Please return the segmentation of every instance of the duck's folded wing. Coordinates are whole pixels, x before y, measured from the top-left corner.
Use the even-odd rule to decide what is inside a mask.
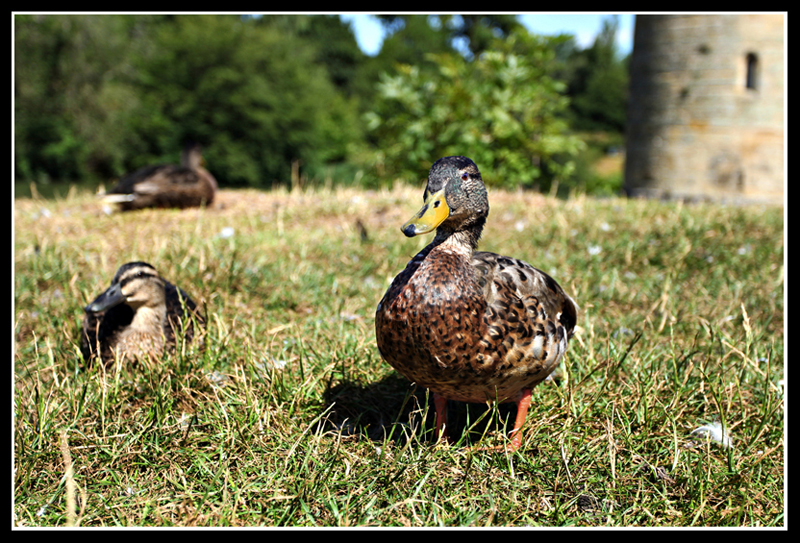
[[[543,313],[537,318],[557,320],[563,327],[568,336],[572,335],[577,319],[577,305],[555,280],[547,274],[523,261],[489,252],[475,252],[471,262],[475,270],[477,281],[483,289],[487,305],[491,310],[505,315],[513,306],[530,298],[536,298]]]

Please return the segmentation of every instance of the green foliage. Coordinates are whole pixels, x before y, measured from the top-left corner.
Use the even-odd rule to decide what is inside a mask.
[[[624,156],[624,139],[622,135],[611,132],[580,133],[586,145],[586,149],[578,157],[571,187],[577,188],[579,191],[597,196],[609,196],[620,194],[623,184]]]
[[[152,163],[176,162],[187,137],[203,143],[206,166],[223,186],[265,187],[297,180],[307,185],[356,183],[373,188],[397,178],[418,179],[436,157],[452,153],[467,154],[486,171],[489,184],[548,189],[555,180],[562,187],[592,188],[592,165],[575,163],[584,145],[571,133],[576,129],[620,133],[624,122],[625,68],[612,51],[615,26],[609,22],[591,49],[581,50],[565,37],[543,38],[529,35],[513,15],[379,15],[389,33],[378,55],[369,58],[358,49],[352,30],[337,16],[274,15],[255,17],[220,15],[15,15],[15,179],[22,187],[35,180],[43,195],[58,192],[57,181],[91,187]]]
[[[515,15],[484,14],[478,15],[398,15],[390,14],[377,16],[389,34],[386,38],[378,56],[385,60],[402,63],[419,65],[426,64],[425,53],[433,53],[461,51],[470,59],[478,56],[484,51],[493,48],[499,39],[504,40],[516,32],[526,32]]]
[[[292,162],[298,161],[308,169],[346,159],[349,146],[360,137],[356,103],[342,94],[332,82],[325,64],[318,62],[319,50],[312,41],[300,38],[295,31],[234,16],[49,16],[16,17],[16,147],[17,179],[80,179],[90,175],[113,176],[158,161],[175,161],[185,139],[190,137],[204,144],[208,166],[222,185],[266,186],[289,181]]]
[[[281,31],[275,25],[254,25],[234,17],[185,16],[161,26],[154,36],[154,49],[161,53],[142,60],[138,85],[146,96],[152,96],[153,100],[141,114],[151,111],[157,117],[163,115],[174,128],[173,147],[179,148],[181,138],[191,136],[207,144],[206,156],[213,172],[224,179],[226,184],[261,186],[288,181],[292,162],[296,160],[315,165],[343,159],[347,153],[347,144],[358,135],[354,108],[335,90],[324,67],[314,62],[316,49],[295,36]]]
[[[451,30],[452,37],[457,40],[464,40],[469,51],[469,56],[474,57],[478,56],[485,51],[493,48],[499,39],[503,40],[516,33],[526,33],[525,29],[518,20],[516,15],[488,14],[474,14],[472,15],[454,15],[440,16],[443,20],[443,26]]]
[[[562,116],[568,104],[563,85],[549,76],[546,67],[553,56],[549,48],[524,36],[510,38],[504,49],[487,51],[471,62],[456,54],[429,55],[428,59],[436,64],[434,69],[424,71],[417,66],[401,65],[396,76],[384,75],[378,87],[379,96],[374,109],[367,117],[368,127],[379,142],[387,169],[406,179],[416,179],[430,167],[431,158],[452,155],[467,155],[493,176],[486,179],[487,184],[508,187],[526,186],[547,188],[553,180],[568,178],[574,169],[574,158],[583,147],[582,141],[568,133],[568,127]],[[516,40],[526,40],[528,55],[513,52]]]
[[[391,73],[397,64],[419,65],[417,66],[431,65],[428,55],[450,52],[455,52],[451,42],[452,37],[449,31],[440,24],[436,25],[430,24],[434,16],[428,15],[409,15],[405,16],[381,15],[379,17],[389,33],[384,39],[379,53],[376,58],[380,63],[380,67],[384,70]]]
[[[363,114],[373,110],[375,101],[380,99],[378,93],[378,84],[385,75],[396,75],[398,65],[413,65],[425,69],[435,68],[435,64],[427,55],[442,53],[455,53],[451,40],[451,35],[440,25],[431,25],[434,16],[426,15],[406,15],[402,16],[386,15],[377,15],[387,32],[377,55],[365,58],[357,73],[354,84],[361,99],[359,111]],[[378,140],[375,134],[365,134],[370,147],[380,148],[384,142]]]
[[[568,94],[571,98],[572,125],[577,129],[584,130],[605,130],[617,133],[624,133],[625,126],[629,76],[626,60],[618,57],[615,38],[619,21],[614,17],[604,19],[602,30],[590,47],[583,50],[573,48],[567,57],[562,68],[564,77],[568,85]]]
[[[124,158],[125,129],[119,116],[135,93],[121,83],[131,66],[121,60],[131,54],[137,45],[131,38],[146,17],[138,19],[122,16],[69,16],[15,15],[15,162],[17,178],[41,181],[53,179],[77,179],[94,174],[106,175],[120,166]]]
[[[359,48],[353,30],[336,15],[303,16],[279,14],[275,15],[265,15],[255,19],[256,25],[273,26],[296,36],[315,49],[315,61],[325,67],[332,83],[348,97],[354,94],[354,80],[366,56]]]

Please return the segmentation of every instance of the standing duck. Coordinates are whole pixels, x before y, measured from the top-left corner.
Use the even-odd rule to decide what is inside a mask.
[[[516,403],[518,409],[509,450],[516,450],[522,442],[521,430],[531,401],[531,390],[555,369],[565,352],[577,320],[577,306],[553,278],[522,261],[492,253],[475,251],[489,212],[487,192],[477,166],[468,157],[455,156],[438,159],[430,169],[422,209],[401,229],[409,237],[436,231],[433,241],[417,254],[395,279],[378,305],[376,315],[376,338],[381,357],[408,379],[432,391],[436,413],[435,434],[446,438],[446,400],[481,403],[491,401]]]
[[[159,358],[167,348],[175,347],[177,333],[183,331],[188,342],[194,337],[193,320],[197,321],[200,326],[204,326],[204,319],[200,315],[193,300],[181,289],[163,279],[150,264],[143,262],[130,262],[121,266],[113,278],[111,286],[86,307],[81,340],[81,351],[86,362],[98,355],[105,365],[113,363],[115,358],[140,359],[149,356]]]
[[[218,186],[216,179],[202,165],[201,145],[189,141],[182,152],[180,165],[162,164],[144,167],[123,177],[104,197],[104,202],[117,203],[121,211],[127,211],[148,208],[186,208],[212,204]]]

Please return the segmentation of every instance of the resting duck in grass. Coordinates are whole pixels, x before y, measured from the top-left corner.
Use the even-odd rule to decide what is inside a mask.
[[[516,403],[518,410],[509,449],[516,450],[522,442],[521,429],[531,402],[531,390],[556,369],[566,350],[577,320],[577,306],[553,278],[521,260],[492,253],[475,251],[489,212],[487,192],[477,166],[465,156],[439,158],[430,169],[422,209],[401,229],[409,237],[436,231],[433,241],[415,256],[395,279],[378,305],[376,315],[376,334],[379,351],[386,361],[409,380],[432,391],[436,413],[436,436],[446,437],[446,400],[482,403],[491,401]]]
[[[168,349],[173,348],[182,332],[186,341],[192,341],[194,334],[194,322],[203,327],[205,321],[200,315],[194,302],[183,290],[163,279],[150,264],[143,262],[130,262],[120,267],[108,288],[86,307],[81,340],[81,350],[84,358],[87,362],[98,356],[105,365],[112,364],[116,358],[132,361],[148,357],[158,358]]]
[[[103,197],[104,202],[117,203],[121,211],[127,211],[148,208],[183,208],[210,205],[213,201],[218,187],[216,179],[202,165],[201,145],[191,142],[184,147],[180,165],[166,164],[147,166],[125,176],[107,193]]]

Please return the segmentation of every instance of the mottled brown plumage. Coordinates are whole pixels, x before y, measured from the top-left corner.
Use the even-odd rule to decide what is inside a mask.
[[[436,230],[435,239],[414,257],[395,279],[378,306],[376,314],[376,337],[381,356],[405,377],[433,392],[437,411],[437,435],[444,425],[446,399],[469,402],[514,401],[519,408],[510,448],[515,449],[521,444],[521,429],[530,401],[531,390],[556,368],[566,349],[576,323],[577,306],[552,277],[522,261],[488,252],[475,252],[489,209],[485,186],[476,165],[467,157],[445,157],[434,163],[429,174],[423,209],[401,228],[408,237]]]
[[[193,321],[203,326],[204,322],[193,300],[181,289],[163,279],[150,264],[142,262],[130,262],[120,267],[112,281],[111,286],[86,307],[81,338],[81,349],[84,359],[88,362],[98,355],[106,366],[116,361],[114,357],[131,361],[148,357],[160,357],[166,349],[174,348],[177,333],[183,330],[185,339],[191,341],[194,335]]]
[[[180,165],[163,164],[144,167],[125,176],[104,196],[104,200],[110,203],[117,203],[122,211],[136,210],[146,208],[186,208],[212,204],[217,188],[217,180],[202,165],[201,146],[195,143],[188,143],[183,151]]]

